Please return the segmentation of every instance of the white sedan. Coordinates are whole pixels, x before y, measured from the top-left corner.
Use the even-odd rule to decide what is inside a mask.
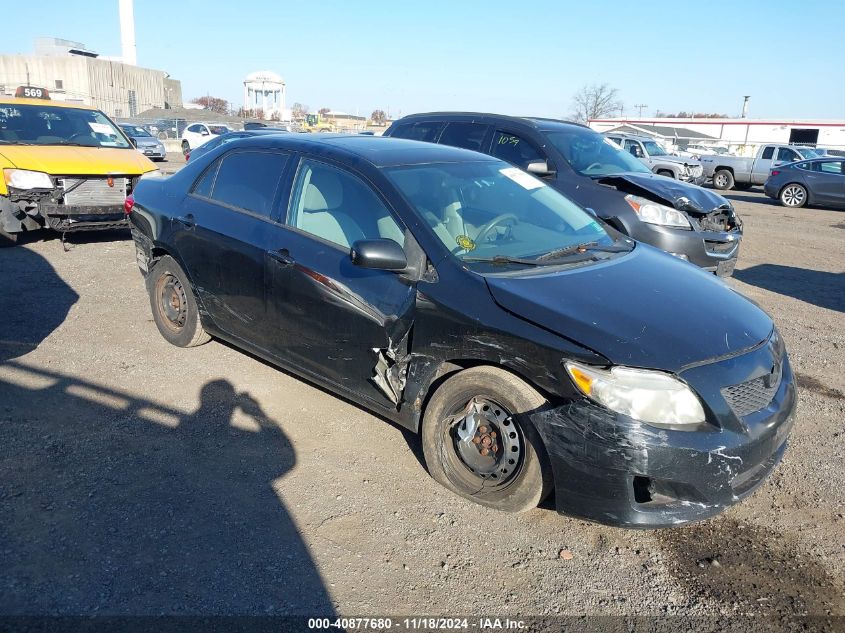
[[[217,137],[230,132],[234,130],[223,124],[211,123],[195,123],[190,125],[184,130],[181,141],[182,151],[187,155],[194,148],[198,147],[211,140]]]

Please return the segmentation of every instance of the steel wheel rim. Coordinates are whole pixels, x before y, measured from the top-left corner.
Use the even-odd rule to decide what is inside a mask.
[[[727,177],[722,174],[718,175],[717,175],[715,180],[715,184],[720,187],[726,186],[727,182]]]
[[[802,187],[795,186],[788,186],[783,192],[781,197],[784,204],[791,207],[800,206],[803,202],[805,198],[805,193]]]
[[[170,329],[175,332],[181,331],[184,327],[187,319],[187,298],[185,290],[178,278],[167,272],[158,279],[156,286],[157,307],[163,323]]]
[[[477,479],[486,487],[493,486],[499,487],[508,484],[519,471],[524,453],[524,439],[509,410],[492,400],[477,395],[449,417],[448,424],[448,440],[455,458],[455,466],[463,469],[465,474]]]

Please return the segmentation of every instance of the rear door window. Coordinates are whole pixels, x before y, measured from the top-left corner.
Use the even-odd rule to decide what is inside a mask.
[[[195,183],[192,190],[192,194],[210,198],[215,176],[220,162],[219,158],[207,168]]]
[[[769,160],[773,158],[775,148],[771,146],[766,146],[760,159]]]
[[[233,151],[223,157],[213,187],[211,198],[217,202],[244,210],[263,217],[271,217],[274,199],[281,175],[288,158],[285,154],[261,151]]]
[[[545,154],[533,144],[520,136],[509,132],[499,130],[494,135],[491,153],[494,156],[526,170],[528,163],[547,160]]]
[[[483,142],[489,128],[489,126],[475,123],[453,122],[447,125],[440,138],[439,143],[482,152]]]
[[[400,125],[391,133],[392,137],[428,142],[436,142],[439,131],[443,128],[443,123],[439,122],[421,122],[419,123],[412,123]]]

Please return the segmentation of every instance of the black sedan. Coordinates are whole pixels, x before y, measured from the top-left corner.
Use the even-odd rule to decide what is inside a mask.
[[[558,511],[614,525],[645,527],[673,525],[713,515],[749,494],[768,476],[785,451],[797,397],[785,346],[768,315],[712,275],[610,229],[539,179],[487,155],[445,146],[373,136],[269,135],[239,140],[205,154],[168,179],[142,179],[126,206],[156,325],[168,342],[188,348],[216,336],[318,384],[420,434],[428,469],[435,479],[462,497],[505,511],[523,511],[534,507],[554,489]]]
[[[807,160],[778,166],[770,171],[769,177],[764,185],[764,192],[768,197],[780,200],[781,204],[786,207],[799,208],[808,204],[838,208],[845,208],[845,159],[838,157],[830,157]]]

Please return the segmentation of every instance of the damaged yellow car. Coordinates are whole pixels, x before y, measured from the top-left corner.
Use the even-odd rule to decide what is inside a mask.
[[[51,101],[47,89],[23,86],[17,89],[15,98],[0,97],[0,167],[4,175],[0,183],[0,246],[14,245],[23,232],[46,228],[62,232],[105,229],[126,226],[123,202],[142,175],[156,170],[155,165],[136,150],[132,142],[104,113],[91,106]]]

